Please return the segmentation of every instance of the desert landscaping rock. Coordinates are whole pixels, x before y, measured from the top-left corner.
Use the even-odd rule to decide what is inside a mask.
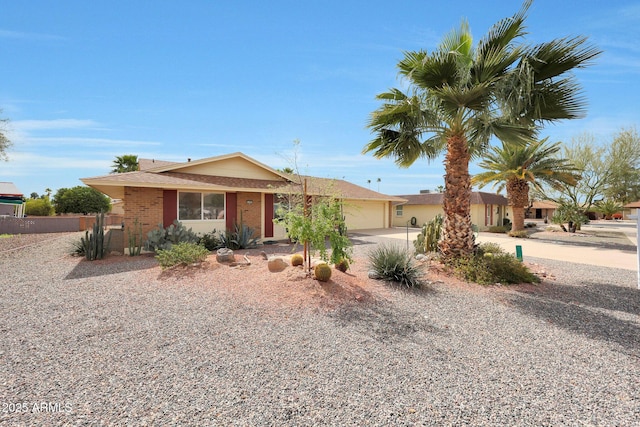
[[[228,248],[221,248],[216,251],[216,260],[220,263],[230,263],[235,262],[235,256],[233,250],[232,250]]]
[[[346,274],[336,271],[326,284],[310,279],[296,268],[269,275],[259,250],[247,254],[253,264],[239,270],[216,263],[214,255],[202,266],[162,271],[152,256],[118,257],[92,262],[67,255],[77,234],[63,234],[21,244],[0,238],[0,350],[2,425],[236,425],[241,426],[306,425],[363,425],[420,426],[424,425],[523,426],[557,425],[634,426],[640,417],[640,298],[635,271],[535,260],[548,276],[540,285],[482,287],[453,280],[429,269],[427,280],[432,284],[423,290],[404,290],[367,278],[366,250],[374,241],[355,247],[355,262]],[[34,411],[42,401],[50,411]],[[17,413],[17,403],[29,409]]]
[[[288,266],[290,264],[281,257],[270,257],[269,256],[267,266],[268,264],[268,270],[273,273],[284,271]]]

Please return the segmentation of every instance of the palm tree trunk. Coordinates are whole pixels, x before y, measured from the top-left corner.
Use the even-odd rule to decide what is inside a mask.
[[[445,167],[445,189],[443,203],[444,216],[443,229],[443,235],[439,245],[440,250],[444,258],[454,258],[471,254],[474,247],[474,238],[470,213],[471,189],[471,182],[469,170],[470,155],[466,138],[460,134],[450,136],[447,140],[447,150],[444,163]]]
[[[525,229],[524,224],[525,211],[524,207],[520,206],[512,206],[513,216],[513,220],[512,227],[511,231],[520,231]]]

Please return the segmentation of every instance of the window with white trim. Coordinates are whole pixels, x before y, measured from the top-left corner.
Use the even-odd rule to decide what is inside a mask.
[[[178,202],[178,220],[212,220],[225,218],[225,197],[223,193],[180,192],[179,191]]]
[[[403,216],[403,205],[397,205],[396,208],[396,216],[400,217]]]

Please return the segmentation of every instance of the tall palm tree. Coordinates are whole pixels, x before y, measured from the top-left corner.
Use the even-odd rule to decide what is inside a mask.
[[[584,47],[585,38],[561,39],[530,47],[516,42],[524,35],[524,22],[531,0],[525,2],[518,13],[495,24],[474,48],[468,24],[463,21],[461,27],[445,36],[439,47],[429,55],[426,51],[407,52],[398,64],[399,72],[410,84],[407,93],[395,88],[377,96],[384,104],[372,114],[368,125],[377,136],[362,149],[378,158],[393,157],[400,167],[409,167],[419,158],[434,159],[444,150],[445,179],[443,236],[438,248],[445,257],[463,256],[473,252],[474,238],[470,215],[471,179],[469,172],[469,161],[485,151],[492,136],[524,145],[534,139],[539,125],[544,122],[579,116],[583,104],[575,81],[564,73],[584,64],[600,52],[590,47]]]
[[[476,175],[472,179],[472,184],[477,184],[481,187],[490,183],[494,183],[493,187],[500,191],[506,187],[507,197],[513,212],[513,220],[512,231],[524,230],[525,210],[529,203],[529,190],[531,185],[537,190],[541,191],[544,184],[556,189],[560,189],[560,184],[575,185],[580,177],[578,168],[573,165],[569,160],[558,157],[561,147],[560,141],[549,145],[545,139],[527,144],[519,144],[504,142],[499,146],[493,147],[478,165],[487,171]]]
[[[112,173],[121,173],[128,172],[137,171],[139,167],[138,162],[138,156],[136,155],[126,154],[121,156],[117,156],[113,162],[112,167]]]

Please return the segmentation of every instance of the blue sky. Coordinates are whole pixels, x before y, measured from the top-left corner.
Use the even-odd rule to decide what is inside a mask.
[[[443,35],[467,18],[477,40],[496,22],[520,9],[519,1],[484,2],[460,0],[454,3],[430,1],[235,1],[89,1],[1,0],[0,15],[0,116],[10,120],[7,134],[13,142],[8,161],[0,163],[0,181],[13,181],[25,194],[81,185],[80,178],[108,174],[115,156],[126,154],[172,161],[203,158],[240,151],[277,169],[292,165],[294,140],[300,140],[296,158],[301,172],[317,176],[343,179],[388,194],[409,194],[443,185],[443,161],[428,162],[421,159],[408,169],[398,169],[391,159],[379,160],[360,152],[372,136],[366,126],[370,113],[379,106],[374,95],[400,84],[395,66],[405,50],[434,49]],[[587,118],[562,122],[543,130],[551,140],[567,141],[584,132],[592,133],[600,143],[608,143],[619,129],[638,125],[640,92],[640,2],[624,0],[605,2],[598,0],[568,1],[535,0],[529,12],[527,41],[538,42],[566,36],[585,35],[604,52],[594,66],[576,73],[589,103]]]

